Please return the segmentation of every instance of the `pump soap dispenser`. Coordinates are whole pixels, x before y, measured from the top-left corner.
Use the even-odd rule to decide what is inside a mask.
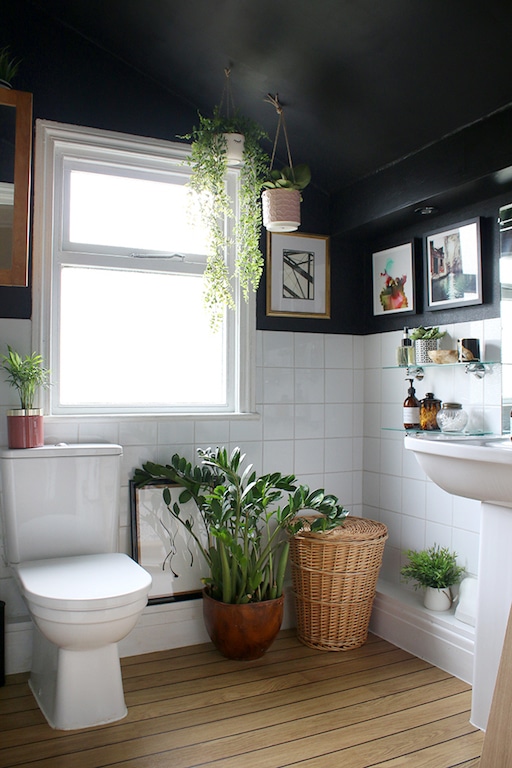
[[[405,400],[403,406],[403,421],[405,429],[420,429],[420,402],[416,397],[412,379],[408,379],[410,385],[408,389],[408,395]]]

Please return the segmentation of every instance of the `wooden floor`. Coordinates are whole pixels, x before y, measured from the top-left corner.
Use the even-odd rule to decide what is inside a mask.
[[[336,653],[316,651],[299,644],[292,630],[282,632],[270,651],[259,661],[242,663],[225,660],[209,644],[123,659],[123,672],[129,716],[111,725],[73,732],[53,731],[46,723],[32,697],[24,675],[8,676],[6,687],[0,688],[0,767],[25,766],[33,768],[102,768],[110,765],[125,768],[177,768],[209,766],[220,768],[271,768],[293,766],[304,768],[472,768],[479,764],[484,735],[469,724],[471,687],[446,673],[372,635],[361,649]]]

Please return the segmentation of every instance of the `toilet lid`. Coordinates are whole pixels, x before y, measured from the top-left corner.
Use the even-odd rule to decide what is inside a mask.
[[[150,590],[151,576],[128,556],[121,553],[110,553],[33,561],[19,564],[16,570],[25,596],[41,606],[56,607],[59,602],[72,610],[96,610],[99,602],[107,608],[109,602],[118,605],[131,602]]]

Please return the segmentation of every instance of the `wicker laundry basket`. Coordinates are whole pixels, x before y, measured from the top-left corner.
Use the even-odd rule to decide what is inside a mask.
[[[371,612],[385,543],[388,537],[386,525],[372,520],[348,516],[342,526],[324,533],[312,533],[307,522],[303,530],[290,539],[290,555],[293,589],[297,613],[297,630],[299,640],[307,646],[321,650],[341,651],[359,647],[366,641]]]

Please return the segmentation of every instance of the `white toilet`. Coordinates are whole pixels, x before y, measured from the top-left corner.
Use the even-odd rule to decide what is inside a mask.
[[[146,604],[151,582],[151,576],[128,556],[117,552],[121,446],[108,444],[61,444],[31,449],[0,450],[6,553],[35,624],[30,686],[43,713],[52,727],[64,730],[89,727],[122,719],[126,713],[117,643],[132,630]]]

